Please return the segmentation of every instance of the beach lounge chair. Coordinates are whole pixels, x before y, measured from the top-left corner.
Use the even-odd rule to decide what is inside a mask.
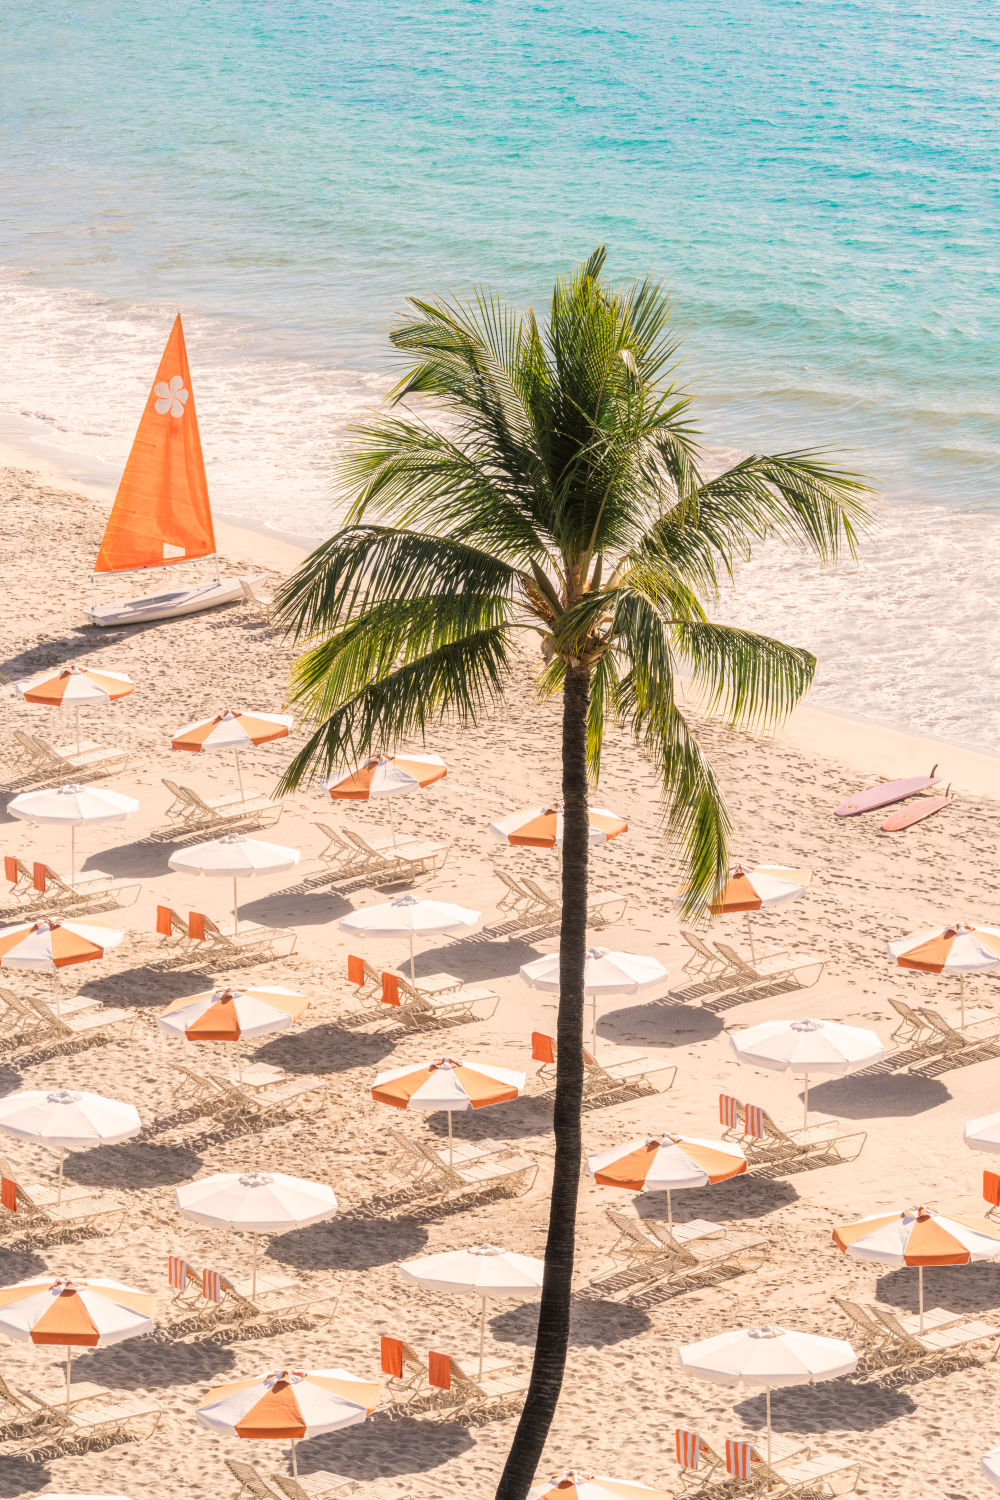
[[[833,1497],[853,1492],[859,1483],[863,1465],[861,1460],[839,1457],[811,1457],[781,1458],[772,1433],[770,1464],[766,1458],[766,1445],[759,1440],[749,1442],[745,1439],[729,1440],[726,1445],[726,1467],[729,1478],[747,1478],[747,1488],[754,1494],[773,1492],[786,1496]]]
[[[910,1065],[908,1072],[925,1076],[934,1076],[955,1066],[986,1060],[1000,1055],[1000,1030],[995,1019],[991,1018],[968,1024],[963,1031],[951,1025],[937,1011],[927,1007],[915,1007],[916,1013],[930,1029],[934,1038],[933,1051],[931,1056]]]
[[[264,796],[241,798],[237,794],[215,799],[208,799],[190,787],[180,785],[167,778],[160,778],[173,798],[166,811],[166,815],[171,821],[192,832],[215,827],[234,827],[245,824],[265,828],[273,827],[280,819],[284,804]]]
[[[250,956],[256,959],[286,957],[294,951],[299,937],[294,930],[273,928],[247,921],[240,921],[237,929],[230,918],[218,923],[203,913],[189,913],[189,932],[194,942],[199,925],[204,934],[204,941],[207,945],[206,956],[214,959],[220,957],[229,962]],[[193,921],[196,916],[201,920],[198,924]]]
[[[402,1166],[410,1168],[405,1187],[399,1192],[389,1191],[384,1197],[388,1203],[399,1199],[406,1202],[412,1197],[436,1200],[467,1196],[479,1198],[522,1196],[530,1190],[538,1173],[538,1164],[530,1157],[505,1148],[501,1151],[494,1149],[463,1153],[456,1151],[453,1163],[449,1165],[446,1155],[419,1139],[390,1128],[387,1133],[397,1148],[396,1154]]]
[[[88,1010],[97,1002],[81,997],[74,997],[60,1002],[59,1014],[37,995],[25,996],[25,1001],[38,1015],[41,1025],[39,1031],[30,1037],[31,1044],[66,1043],[73,1048],[99,1041],[130,1040],[139,1018],[139,1012],[108,1007],[91,1014],[73,1013],[79,1009]],[[128,1023],[127,1034],[124,1023]]]
[[[0,1033],[11,1038],[26,1037],[35,1033],[42,1029],[44,1023],[36,1010],[12,991],[4,987],[0,987]]]
[[[7,1186],[6,1201],[0,1205],[0,1234],[18,1237],[29,1243],[40,1243],[55,1237],[70,1237],[75,1234],[113,1234],[123,1221],[129,1205],[110,1193],[64,1183],[61,1199],[57,1188],[46,1185],[22,1182],[8,1163],[0,1158],[0,1172]]]
[[[745,1104],[732,1095],[719,1095],[719,1114],[723,1139],[738,1141],[748,1159],[748,1172],[777,1168],[818,1167],[854,1161],[860,1154],[868,1137],[865,1131],[838,1133],[830,1129],[839,1123],[834,1120],[820,1121],[800,1129],[787,1131],[780,1127],[763,1107]]]
[[[209,1079],[216,1087],[221,1097],[217,1104],[214,1097],[208,1100],[209,1112],[255,1120],[266,1120],[272,1115],[288,1112],[290,1106],[304,1099],[311,1098],[311,1107],[301,1113],[312,1114],[324,1107],[327,1082],[323,1077],[308,1080],[281,1081],[276,1086],[254,1089],[217,1074],[209,1074]]]
[[[50,866],[40,862],[35,865],[32,884],[36,902],[47,906],[61,909],[83,905],[94,910],[102,908],[131,906],[138,900],[142,887],[139,882],[119,882],[114,876],[98,870],[91,870],[79,873],[71,880],[62,877]]]
[[[174,948],[187,948],[195,941],[191,938],[188,920],[169,906],[158,905],[156,909],[155,928],[156,933]]]
[[[437,989],[429,993],[416,985],[412,985],[397,973],[386,971],[381,975],[382,985],[380,1004],[391,1008],[393,1019],[412,1029],[425,1030],[444,1024],[468,1020],[492,1018],[500,999],[496,992],[485,986],[458,987]],[[489,1011],[474,1012],[475,1005],[490,1005]],[[452,976],[436,976],[441,980]]]
[[[722,957],[718,952],[714,951],[694,932],[687,930],[681,930],[680,936],[692,951],[691,956],[682,967],[682,972],[709,978],[719,977],[732,970],[733,965]]]
[[[220,1334],[256,1338],[317,1324],[333,1317],[341,1294],[340,1281],[318,1288],[311,1288],[292,1277],[258,1272],[255,1290],[249,1280],[237,1280],[221,1274],[203,1272],[186,1262],[186,1287],[178,1291],[171,1305],[181,1315],[160,1326],[157,1336],[171,1342],[197,1343],[212,1339]],[[205,1293],[217,1283],[218,1299]]]
[[[491,1420],[520,1408],[527,1392],[528,1378],[526,1374],[506,1372],[473,1376],[455,1357],[432,1351],[428,1357],[428,1381],[435,1397],[429,1404],[430,1411],[438,1410],[468,1425]]]
[[[380,1366],[385,1394],[390,1405],[382,1408],[391,1417],[396,1416],[412,1402],[414,1398],[426,1392],[426,1364],[407,1341],[393,1336],[380,1335]]]
[[[55,746],[36,733],[30,737],[43,758],[47,758],[52,771],[59,778],[69,776],[80,779],[92,776],[101,776],[124,771],[128,762],[130,752],[112,747],[97,747],[82,749]]]
[[[587,905],[588,921],[600,926],[620,920],[624,915],[629,899],[627,895],[616,891],[588,892]],[[548,892],[529,876],[523,876],[521,883],[539,904],[538,920],[546,922],[560,920],[562,907],[560,898]]]
[[[767,1237],[752,1231],[734,1231],[708,1221],[695,1220],[687,1224],[671,1224],[666,1220],[647,1215],[641,1221],[644,1228],[657,1239],[674,1259],[670,1271],[671,1279],[700,1279],[718,1272],[729,1274],[757,1269],[769,1258],[771,1245]]]
[[[19,907],[34,900],[35,894],[32,872],[20,857],[6,853],[3,857],[3,879],[7,888],[4,894],[4,906]]]
[[[365,861],[360,870],[368,878],[378,882],[395,880],[404,881],[414,879],[418,876],[437,872],[443,867],[450,849],[450,845],[409,839],[398,839],[382,846],[381,842],[377,845],[357,831],[344,828],[343,832],[348,841],[353,844]]]
[[[650,1060],[642,1055],[602,1064],[588,1049],[584,1048],[584,1101],[590,1103],[613,1104],[625,1098],[665,1092],[674,1085],[677,1070],[676,1065],[667,1063],[650,1065]],[[535,1031],[532,1035],[532,1059],[541,1063],[536,1076],[546,1087],[545,1096],[554,1095],[557,1050],[555,1038]],[[660,1080],[655,1086],[651,1081],[654,1077]]]
[[[272,617],[276,604],[274,596],[261,588],[259,581],[255,578],[243,575],[239,580],[245,603],[257,616],[269,621]]]
[[[983,1344],[994,1343],[992,1359],[1000,1352],[1000,1327],[973,1318],[929,1328],[925,1311],[924,1330],[920,1333],[918,1320],[909,1319],[905,1325],[898,1314],[878,1304],[869,1303],[865,1309],[881,1325],[912,1361],[948,1364],[957,1358],[961,1359]]]
[[[899,1018],[899,1023],[890,1034],[890,1040],[896,1042],[902,1046],[909,1045],[921,1048],[929,1041],[934,1042],[940,1041],[938,1036],[925,1020],[910,1006],[905,1002],[889,996],[888,1003]]]
[[[237,1500],[245,1500],[245,1497],[253,1497],[253,1500],[284,1500],[283,1494],[264,1479],[253,1465],[246,1462],[226,1458],[224,1461],[227,1468],[240,1485]]]
[[[983,1185],[982,1189],[983,1197],[989,1206],[985,1217],[995,1221],[1000,1218],[1000,1174],[986,1169],[983,1174]]]
[[[495,866],[494,873],[496,877],[506,889],[497,906],[499,911],[510,914],[518,920],[526,922],[533,922],[552,913],[552,901],[546,896],[528,889],[526,885],[506,871]]]
[[[49,1394],[21,1391],[15,1393],[38,1407],[39,1417],[16,1442],[16,1450],[7,1452],[5,1456],[39,1461],[49,1457],[58,1457],[64,1452],[86,1452],[94,1448],[104,1449],[119,1443],[146,1441],[155,1431],[163,1412],[159,1404],[148,1398],[130,1397],[91,1385],[87,1391],[73,1398],[67,1411],[64,1392],[59,1404],[55,1390]]]
[[[317,855],[320,861],[337,876],[345,877],[361,872],[368,861],[362,850],[345,838],[340,830],[328,824],[317,821],[313,824],[324,837],[326,842]]]
[[[826,957],[802,953],[771,955],[753,962],[744,958],[727,944],[716,942],[714,945],[721,959],[729,966],[727,978],[731,980],[733,988],[743,989],[794,981],[798,987],[812,987],[820,980],[827,961]]]

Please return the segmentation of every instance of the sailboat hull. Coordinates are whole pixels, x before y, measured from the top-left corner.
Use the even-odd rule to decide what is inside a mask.
[[[106,628],[116,628],[178,617],[199,612],[242,600],[244,596],[240,578],[229,578],[203,586],[172,590],[138,597],[106,606],[95,606],[85,611],[89,625]],[[250,581],[257,581],[265,575],[250,575]]]

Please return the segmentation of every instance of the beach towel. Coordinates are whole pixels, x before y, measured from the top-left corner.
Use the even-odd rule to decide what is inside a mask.
[[[178,1291],[185,1289],[187,1281],[187,1263],[183,1258],[176,1256],[168,1256],[168,1285]]]
[[[696,1471],[700,1468],[701,1446],[701,1439],[697,1433],[678,1428],[675,1433],[677,1464],[685,1470]]]
[[[189,912],[189,921],[188,925],[189,935],[192,940],[200,941],[205,939],[205,915],[195,912]]]
[[[1000,1207],[1000,1174],[986,1169],[983,1175],[983,1198],[993,1206]]]
[[[18,869],[16,856],[4,855],[4,875],[6,880],[12,885],[16,885],[20,877],[20,873]]]
[[[738,1118],[740,1106],[739,1101],[734,1097],[723,1094],[719,1094],[719,1120],[722,1125],[728,1128],[738,1128]]]
[[[381,1371],[388,1376],[399,1378],[403,1372],[402,1343],[399,1339],[382,1336],[380,1342]]]
[[[205,1267],[202,1274],[202,1288],[203,1296],[206,1300],[216,1303],[221,1303],[223,1294],[223,1276],[218,1272]]]
[[[428,1356],[428,1378],[431,1385],[444,1390],[451,1390],[451,1369],[449,1356],[431,1351]]]
[[[364,964],[361,957],[351,954],[347,960],[347,975],[349,983],[358,986],[365,984]]]
[[[531,1055],[533,1060],[546,1064],[555,1064],[555,1043],[550,1036],[534,1031],[531,1035],[532,1050]]]
[[[396,975],[389,972],[382,972],[382,988],[381,1001],[389,1005],[400,1006],[400,1001],[398,983],[398,979]]]
[[[16,1184],[13,1180],[6,1177],[0,1177],[0,1204],[11,1213],[17,1213],[17,1189]]]
[[[726,1439],[726,1468],[731,1475],[738,1478],[750,1478],[753,1462],[753,1447],[751,1443]]]
[[[33,886],[36,892],[44,893],[46,889],[46,865],[42,862],[35,861],[33,864]]]
[[[169,937],[172,933],[172,911],[168,906],[158,905],[156,909],[156,923],[155,930],[158,935]]]
[[[763,1139],[766,1133],[764,1123],[764,1112],[763,1107],[747,1104],[745,1114],[745,1129],[747,1134],[755,1138]]]

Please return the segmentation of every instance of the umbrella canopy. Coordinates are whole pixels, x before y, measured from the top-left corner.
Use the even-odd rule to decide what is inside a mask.
[[[927,973],[952,975],[959,980],[961,1018],[963,1025],[965,1016],[964,975],[971,973],[986,972],[1000,968],[1000,929],[955,922],[946,927],[925,930],[888,942],[888,955],[898,967]]]
[[[54,918],[31,923],[22,923],[0,929],[0,966],[47,969],[57,969],[99,958],[122,942],[125,933],[96,923]]]
[[[138,800],[112,790],[69,784],[20,794],[8,803],[8,812],[20,819],[38,824],[64,824],[70,827],[71,880],[75,879],[75,828],[84,824],[123,821],[139,808]]]
[[[478,1378],[482,1379],[485,1335],[486,1305],[489,1297],[509,1297],[530,1298],[540,1295],[545,1271],[544,1260],[506,1251],[493,1245],[477,1245],[465,1250],[441,1253],[401,1263],[399,1268],[404,1278],[430,1290],[476,1295],[481,1299]]]
[[[491,824],[490,829],[493,836],[511,845],[550,849],[561,845],[563,840],[563,810],[561,802],[553,802],[547,805],[523,810],[509,815]],[[628,823],[617,815],[605,809],[590,807],[588,811],[590,845],[601,845],[628,831]]]
[[[604,994],[634,994],[663,982],[668,978],[668,971],[657,959],[595,946],[586,951],[584,973],[584,993],[592,996],[592,1045],[596,1047],[597,996]],[[560,954],[556,952],[531,961],[520,968],[520,977],[533,987],[544,991],[558,992],[560,988]]]
[[[178,1210],[192,1221],[253,1233],[253,1251],[251,1297],[256,1295],[259,1235],[282,1232],[325,1221],[337,1212],[337,1201],[332,1189],[323,1184],[278,1173],[249,1172],[218,1174],[179,1187],[176,1192]]]
[[[980,1458],[980,1467],[985,1477],[996,1487],[1000,1488],[1000,1447],[996,1447]]]
[[[134,691],[136,684],[127,674],[72,665],[55,673],[14,683],[15,689],[24,700],[31,703],[59,707],[76,707],[95,704],[104,704],[124,698]]]
[[[853,1258],[891,1267],[915,1266],[919,1268],[920,1331],[923,1331],[923,1267],[929,1266],[955,1265],[991,1259],[1000,1254],[1000,1226],[981,1218],[942,1215],[935,1210],[919,1206],[868,1216],[854,1223],[840,1226],[833,1231],[833,1240],[839,1249]]]
[[[963,1137],[966,1145],[971,1149],[991,1153],[1000,1153],[1000,1113],[971,1120],[965,1124]]]
[[[248,749],[288,736],[293,721],[291,716],[227,710],[210,718],[189,724],[178,730],[171,740],[171,749],[197,753],[214,750],[238,751]]]
[[[453,1112],[470,1110],[508,1101],[518,1097],[525,1085],[525,1073],[494,1066],[443,1057],[425,1064],[400,1067],[384,1071],[376,1077],[371,1091],[374,1101],[405,1109],[428,1112],[447,1111],[449,1164],[453,1161]]]
[[[857,1367],[857,1355],[846,1341],[796,1332],[773,1325],[729,1332],[679,1348],[678,1353],[681,1366],[695,1378],[732,1387],[764,1389],[766,1393],[767,1461],[770,1467],[771,1426],[770,1393],[774,1387],[805,1384],[850,1374]]]
[[[787,1072],[805,1079],[803,1126],[807,1123],[809,1078],[811,1074],[840,1078],[885,1056],[885,1049],[876,1034],[869,1029],[850,1027],[834,1022],[804,1018],[790,1021],[770,1021],[729,1034],[731,1045],[740,1061],[776,1071]]]
[[[42,1275],[31,1280],[0,1289],[0,1332],[16,1340],[65,1347],[67,1352],[66,1377],[67,1411],[70,1403],[72,1349],[112,1344],[152,1331],[155,1297],[104,1277],[79,1280]]]
[[[181,997],[170,1004],[158,1019],[159,1028],[170,1035],[183,1036],[192,1041],[237,1041],[244,1036],[252,1038],[290,1029],[309,1006],[308,998],[280,986],[257,986],[252,988],[225,987],[191,996]]]
[[[812,871],[777,865],[761,865],[741,862],[732,868],[710,903],[709,910],[715,915],[758,911],[765,907],[782,904],[802,896],[812,880]]]
[[[0,1100],[0,1131],[17,1138],[28,1139],[59,1149],[58,1201],[61,1202],[64,1159],[66,1149],[82,1149],[123,1142],[139,1133],[143,1125],[134,1106],[93,1093],[67,1090],[34,1091],[26,1090]]]
[[[481,912],[472,909],[407,894],[385,903],[359,909],[340,919],[339,925],[344,930],[357,933],[391,935],[405,935],[409,938],[410,972],[411,982],[415,980],[414,959],[414,940],[417,935],[449,934],[473,926],[480,921]]]
[[[534,1485],[529,1492],[528,1500],[670,1500],[668,1493],[639,1484],[573,1470],[566,1470]]]
[[[667,1133],[632,1141],[623,1146],[590,1155],[587,1160],[587,1170],[598,1184],[622,1188],[635,1192],[666,1190],[668,1195],[668,1216],[672,1222],[671,1194],[674,1189],[694,1188],[721,1182],[747,1172],[747,1162],[742,1150],[732,1142],[710,1141]]]
[[[324,783],[330,797],[336,800],[367,800],[411,792],[434,784],[447,775],[447,765],[438,755],[399,755],[374,757],[342,774],[330,778]]]
[[[233,883],[233,905],[234,927],[238,929],[237,883],[240,878],[248,878],[280,872],[294,867],[301,857],[298,850],[247,837],[233,832],[218,839],[176,851],[169,857],[169,865],[177,871],[219,878],[230,878]]]
[[[208,1391],[206,1402],[196,1413],[199,1423],[210,1430],[247,1439],[292,1439],[292,1473],[297,1473],[295,1440],[326,1433],[363,1422],[378,1402],[379,1384],[361,1380],[338,1368],[307,1371],[280,1369],[254,1378],[220,1385]]]

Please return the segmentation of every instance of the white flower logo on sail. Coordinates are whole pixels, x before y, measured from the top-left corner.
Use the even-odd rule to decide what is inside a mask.
[[[154,384],[155,412],[160,415],[168,413],[175,418],[181,417],[185,409],[185,404],[189,398],[189,391],[184,387],[181,375],[176,375],[168,382],[161,381]]]

